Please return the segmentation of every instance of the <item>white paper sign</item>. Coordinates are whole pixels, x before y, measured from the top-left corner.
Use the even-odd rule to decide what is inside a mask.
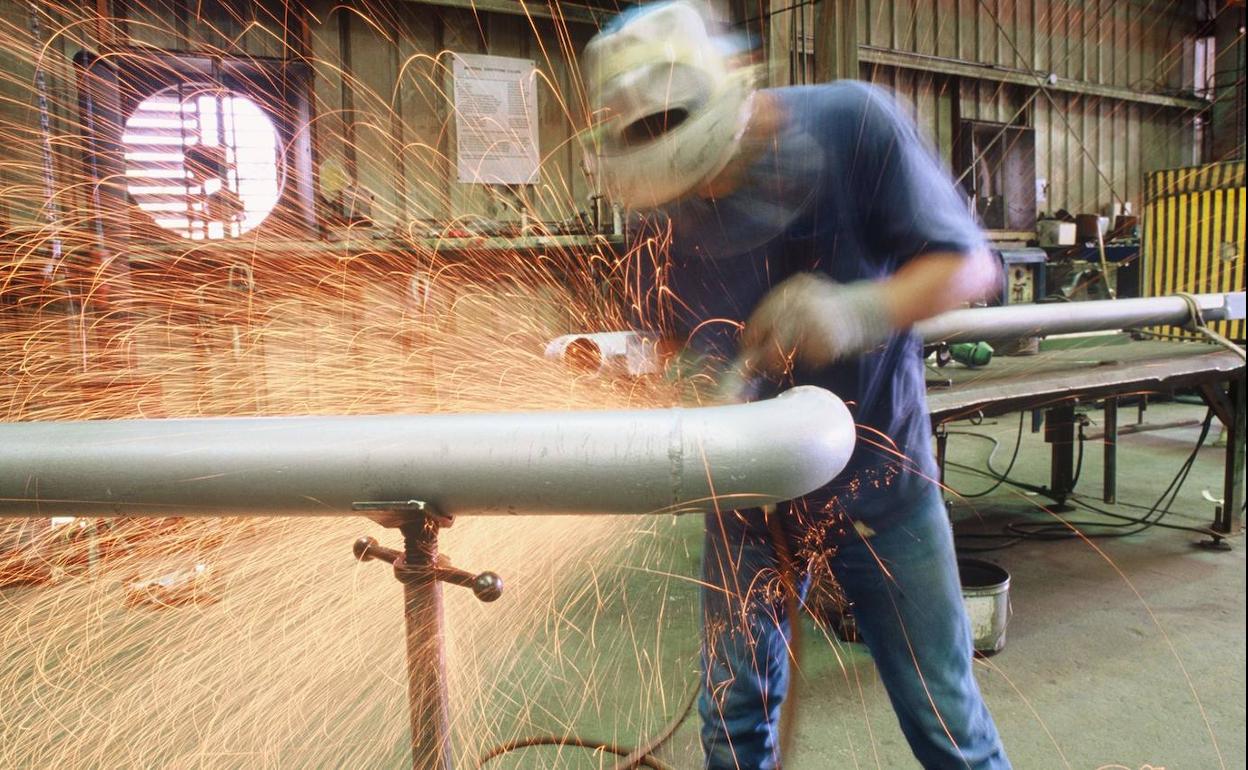
[[[535,82],[535,65],[533,60],[480,55],[460,54],[455,56],[453,65],[454,95],[456,114],[458,181],[463,182],[493,184],[531,184],[537,181],[539,159],[537,102]]]

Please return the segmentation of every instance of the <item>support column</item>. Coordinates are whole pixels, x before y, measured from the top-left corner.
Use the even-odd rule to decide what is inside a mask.
[[[858,44],[858,0],[822,0],[817,5],[815,24],[815,70],[816,82],[828,82],[840,79],[857,79],[859,75]]]
[[[470,588],[479,600],[490,603],[501,596],[504,582],[493,572],[484,572],[476,575],[454,568],[438,554],[438,534],[440,527],[451,525],[452,519],[419,500],[412,500],[355,502],[352,507],[386,527],[397,527],[404,536],[404,549],[399,551],[382,547],[371,537],[360,538],[352,546],[353,555],[360,561],[382,560],[392,564],[394,575],[404,586],[405,643],[407,666],[411,766],[413,770],[452,770],[451,736],[443,638],[444,624],[440,581]]]
[[[404,554],[394,565],[395,575],[403,584],[410,729],[413,770],[451,770],[450,728],[443,642],[443,614],[441,588],[435,574],[438,526],[432,518],[423,516],[401,524],[400,529],[404,536]]]

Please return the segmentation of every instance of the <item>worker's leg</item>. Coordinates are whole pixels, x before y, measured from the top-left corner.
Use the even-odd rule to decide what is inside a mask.
[[[863,638],[869,647],[911,748],[925,768],[1009,768],[1009,763],[973,675],[970,627],[963,606],[950,526],[939,496],[934,491],[919,509],[889,528],[842,546],[833,562],[835,574],[853,605],[855,618]]]
[[[702,742],[706,757],[706,767],[715,770],[734,768],[768,770],[778,766],[778,727],[781,702],[788,687],[787,641],[790,635],[784,613],[776,553],[760,512],[754,511],[707,517],[703,564],[703,689],[698,702],[702,723]]]

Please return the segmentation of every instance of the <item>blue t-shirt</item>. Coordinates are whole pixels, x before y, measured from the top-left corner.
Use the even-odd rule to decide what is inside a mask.
[[[664,224],[651,231],[657,247],[639,249],[630,268],[640,325],[684,341],[696,351],[729,362],[736,356],[740,327],[770,288],[797,272],[814,270],[842,283],[885,278],[914,256],[936,251],[968,252],[982,244],[982,235],[929,146],[887,93],[862,83],[848,82],[767,90],[782,112],[782,127],[746,173],[745,181],[728,196],[714,200],[691,198],[669,206],[658,220]],[[848,403],[858,426],[857,447],[846,469],[832,484],[807,497],[806,508],[815,512],[833,500],[854,519],[883,524],[900,517],[934,487],[936,478],[919,337],[900,331],[879,348],[825,368],[797,371],[784,381],[760,383],[759,397],[768,397],[795,385],[810,384],[830,389]]]

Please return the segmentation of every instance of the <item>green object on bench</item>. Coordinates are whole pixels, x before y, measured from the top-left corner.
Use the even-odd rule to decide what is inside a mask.
[[[979,367],[986,366],[992,359],[994,350],[988,343],[980,341],[972,343],[958,343],[949,346],[949,353],[952,360],[969,367]]]

